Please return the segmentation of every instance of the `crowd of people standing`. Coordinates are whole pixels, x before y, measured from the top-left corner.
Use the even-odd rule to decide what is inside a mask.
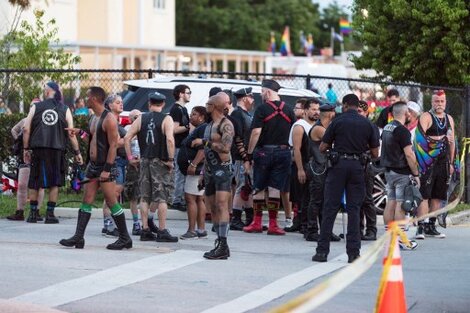
[[[262,83],[262,104],[255,108],[252,88],[242,88],[233,92],[215,87],[210,90],[206,106],[195,106],[189,113],[186,106],[191,100],[191,89],[185,85],[177,85],[173,91],[174,103],[167,115],[163,111],[168,99],[158,91],[148,94],[148,112],[131,111],[129,115],[130,125],[124,127],[118,122],[123,109],[122,98],[115,94],[107,95],[101,87],[89,87],[79,114],[91,114],[88,129],[74,129],[72,111],[62,103],[59,85],[51,81],[44,85],[44,100],[33,104],[27,117],[16,126],[13,135],[23,137],[23,153],[20,160],[20,186],[17,211],[9,219],[22,220],[28,182],[30,211],[26,222],[35,223],[42,219],[38,210],[44,188],[49,190],[45,222],[51,224],[60,222],[54,214],[59,188],[65,185],[65,152],[70,142],[77,164],[83,163],[76,135],[88,140],[89,145],[82,203],[79,209],[75,235],[59,242],[63,246],[81,248],[85,245],[84,235],[98,189],[104,193],[102,234],[118,238],[106,248],[117,250],[132,248],[132,239],[128,231],[124,212],[119,199],[123,193],[129,201],[133,222],[132,233],[142,241],[172,242],[209,237],[205,224],[206,212],[210,213],[216,238],[214,248],[203,255],[208,259],[226,259],[231,256],[228,241],[229,230],[281,236],[288,232],[301,232],[306,241],[317,241],[318,245],[312,261],[326,262],[331,241],[339,241],[340,237],[332,232],[335,218],[341,207],[348,213],[346,248],[350,263],[360,256],[361,240],[375,240],[377,235],[377,219],[372,197],[375,172],[371,164],[381,155],[381,164],[386,170],[388,203],[384,213],[385,225],[394,220],[404,220],[405,213],[402,207],[405,186],[411,183],[419,186],[424,199],[417,212],[418,216],[437,210],[447,198],[448,177],[454,172],[455,141],[453,118],[445,112],[446,100],[444,91],[436,91],[432,97],[432,109],[424,114],[418,103],[401,101],[395,88],[386,94],[391,106],[384,110],[375,125],[367,118],[369,105],[351,93],[342,98],[342,113],[336,114],[336,105],[313,98],[299,98],[293,108],[286,104],[277,93],[281,87],[275,80],[265,79]],[[171,234],[166,225],[168,205],[179,210],[186,210],[188,217],[188,229],[179,238]],[[442,238],[435,225],[435,217],[418,223],[416,239],[423,239],[428,236]],[[278,212],[281,208],[285,211],[286,223],[283,228],[279,223]],[[403,249],[416,249],[417,243],[413,240],[411,244],[399,243]],[[269,222],[267,226],[263,225],[263,211],[267,211]],[[154,222],[155,212],[158,217],[158,227]]]

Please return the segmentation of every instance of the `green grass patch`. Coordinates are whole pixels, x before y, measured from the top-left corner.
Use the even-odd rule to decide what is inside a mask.
[[[454,214],[460,212],[465,211],[470,209],[470,204],[463,203],[459,203],[453,210],[449,211],[449,214]]]
[[[61,190],[59,193],[59,198],[57,204],[58,207],[67,207],[78,208],[82,201],[83,196],[83,192],[77,193],[66,190]],[[9,215],[15,212],[17,205],[16,194],[10,196],[6,195],[0,194],[0,218],[4,218]],[[94,201],[93,206],[97,208],[101,208],[103,203],[104,198],[102,193],[98,192]],[[47,202],[48,202],[48,195],[47,191],[46,191],[43,203],[40,210],[41,214],[45,214]],[[122,207],[129,208],[129,202],[124,202]],[[29,210],[29,202],[25,206],[25,212],[27,213]]]

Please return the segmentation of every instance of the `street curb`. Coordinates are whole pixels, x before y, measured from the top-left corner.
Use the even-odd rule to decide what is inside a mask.
[[[457,225],[461,224],[466,220],[470,218],[470,210],[464,210],[466,211],[456,213],[451,215],[447,216],[446,221],[447,225]]]
[[[45,306],[26,303],[20,302],[14,300],[4,299],[0,299],[0,311],[3,313],[64,313],[66,312],[54,308],[50,308]]]

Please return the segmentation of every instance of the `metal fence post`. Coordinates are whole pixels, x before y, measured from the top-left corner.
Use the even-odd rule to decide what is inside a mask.
[[[153,77],[153,73],[152,69],[148,69],[148,79],[154,78]]]
[[[465,86],[465,109],[464,107],[465,113],[464,119],[465,127],[465,137],[469,138],[470,136],[470,85],[466,85],[468,86]],[[465,157],[465,188],[466,194],[465,199],[466,199],[465,203],[470,203],[470,184],[469,186],[470,178],[470,159],[468,151]]]
[[[306,89],[310,89],[311,85],[311,78],[310,74],[308,74],[306,80]]]

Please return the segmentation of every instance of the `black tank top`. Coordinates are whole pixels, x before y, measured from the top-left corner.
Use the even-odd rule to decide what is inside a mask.
[[[158,158],[163,161],[167,161],[169,157],[167,148],[166,137],[163,133],[162,129],[162,125],[163,121],[167,115],[163,113],[159,112],[148,112],[143,114],[141,122],[141,128],[137,136],[142,159],[143,158],[150,159]]]
[[[429,113],[430,113],[432,120],[432,124],[426,132],[426,135],[431,136],[438,136],[447,135],[447,133],[450,128],[450,124],[447,113],[443,118],[439,118],[430,111]]]
[[[35,113],[32,119],[31,127],[30,148],[45,148],[62,150],[66,150],[67,138],[67,131],[64,129],[67,127],[66,116],[67,106],[53,99],[49,99],[36,104]]]
[[[96,164],[99,165],[104,165],[106,162],[109,149],[109,144],[106,133],[103,129],[102,125],[104,120],[109,112],[108,110],[104,110],[101,115],[97,125],[96,128],[96,135],[97,155]]]
[[[127,132],[123,126],[119,124],[118,123],[118,128],[119,136],[120,138],[124,138]],[[118,156],[125,159],[127,155],[124,147],[122,147],[117,149],[117,156]]]

